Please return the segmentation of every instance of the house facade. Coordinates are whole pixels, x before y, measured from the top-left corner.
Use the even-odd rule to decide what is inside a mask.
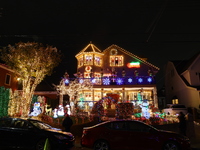
[[[18,79],[13,70],[9,69],[6,65],[2,64],[0,64],[0,87],[3,87],[12,89],[12,91],[14,91],[18,89]]]
[[[81,90],[77,99],[78,104],[86,111],[90,111],[96,102],[110,95],[117,97],[118,103],[129,103],[134,105],[132,106],[141,105],[142,107],[143,103],[149,103],[147,104],[158,108],[157,90],[156,87],[155,75],[159,70],[159,68],[148,62],[146,58],[142,58],[116,45],[112,45],[102,51],[94,45],[95,44],[90,43],[75,56],[77,60],[77,71],[76,75],[79,81],[82,82],[82,80],[89,80],[92,82],[93,86],[92,90],[87,89]],[[104,109],[109,106],[103,104]]]
[[[168,62],[165,69],[165,82],[166,98],[166,102],[169,104],[183,104],[187,106],[185,107],[190,107],[198,109],[200,108],[200,53],[197,53],[197,54],[190,59],[191,60],[177,61],[168,61]]]

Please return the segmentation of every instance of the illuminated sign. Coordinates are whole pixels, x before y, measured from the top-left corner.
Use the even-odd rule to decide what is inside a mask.
[[[132,63],[128,63],[127,66],[129,68],[140,68],[140,62],[130,62]]]

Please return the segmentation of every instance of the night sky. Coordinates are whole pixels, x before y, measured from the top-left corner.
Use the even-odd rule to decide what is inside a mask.
[[[0,46],[2,47],[22,41],[23,42],[31,41],[40,42],[55,46],[64,54],[64,58],[58,67],[55,68],[52,77],[47,77],[44,82],[51,85],[51,82],[57,84],[63,74],[67,70],[71,76],[76,72],[76,59],[74,56],[86,46],[90,41],[100,49],[103,50],[113,44],[115,44],[127,50],[140,57],[147,57],[149,62],[160,68],[157,78],[158,88],[162,86],[164,78],[163,72],[163,68],[168,60],[181,60],[188,59],[200,51],[200,0],[70,0],[1,0],[0,5]]]

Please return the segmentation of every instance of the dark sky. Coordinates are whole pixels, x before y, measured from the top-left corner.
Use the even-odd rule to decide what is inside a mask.
[[[127,50],[140,57],[147,57],[149,62],[160,68],[157,78],[157,82],[161,85],[164,79],[163,70],[164,64],[169,60],[181,60],[188,59],[200,51],[200,0],[70,0],[1,0],[0,5],[0,47],[19,42],[33,41],[45,43],[56,46],[65,56],[61,64],[54,71],[53,77],[59,79],[66,70],[72,74],[76,72],[76,60],[74,56],[76,54],[92,41],[97,47],[103,50],[112,44],[115,44]]]

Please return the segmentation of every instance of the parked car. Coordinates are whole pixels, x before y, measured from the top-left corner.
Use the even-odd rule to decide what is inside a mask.
[[[163,109],[163,112],[167,114],[173,115],[177,115],[181,112],[184,112],[182,113],[187,114],[187,109],[185,105],[181,104],[167,104],[166,108]]]
[[[135,149],[136,150],[172,150],[170,149],[177,150],[187,150],[191,149],[190,147],[190,143],[189,138],[174,132],[159,130],[151,126],[139,121],[133,120],[122,120],[120,121],[108,121],[89,127],[85,127],[84,126],[81,140],[81,144],[83,147],[92,148],[95,150],[103,149],[104,150],[111,150],[118,149],[123,150],[127,149],[131,150]]]
[[[9,118],[0,118],[0,149],[17,149],[40,150],[44,150],[44,146],[48,146],[51,150],[56,150],[69,149],[73,147],[75,139],[71,132],[65,132],[61,131],[61,129],[54,128],[47,124],[43,122],[37,120],[31,119]]]

